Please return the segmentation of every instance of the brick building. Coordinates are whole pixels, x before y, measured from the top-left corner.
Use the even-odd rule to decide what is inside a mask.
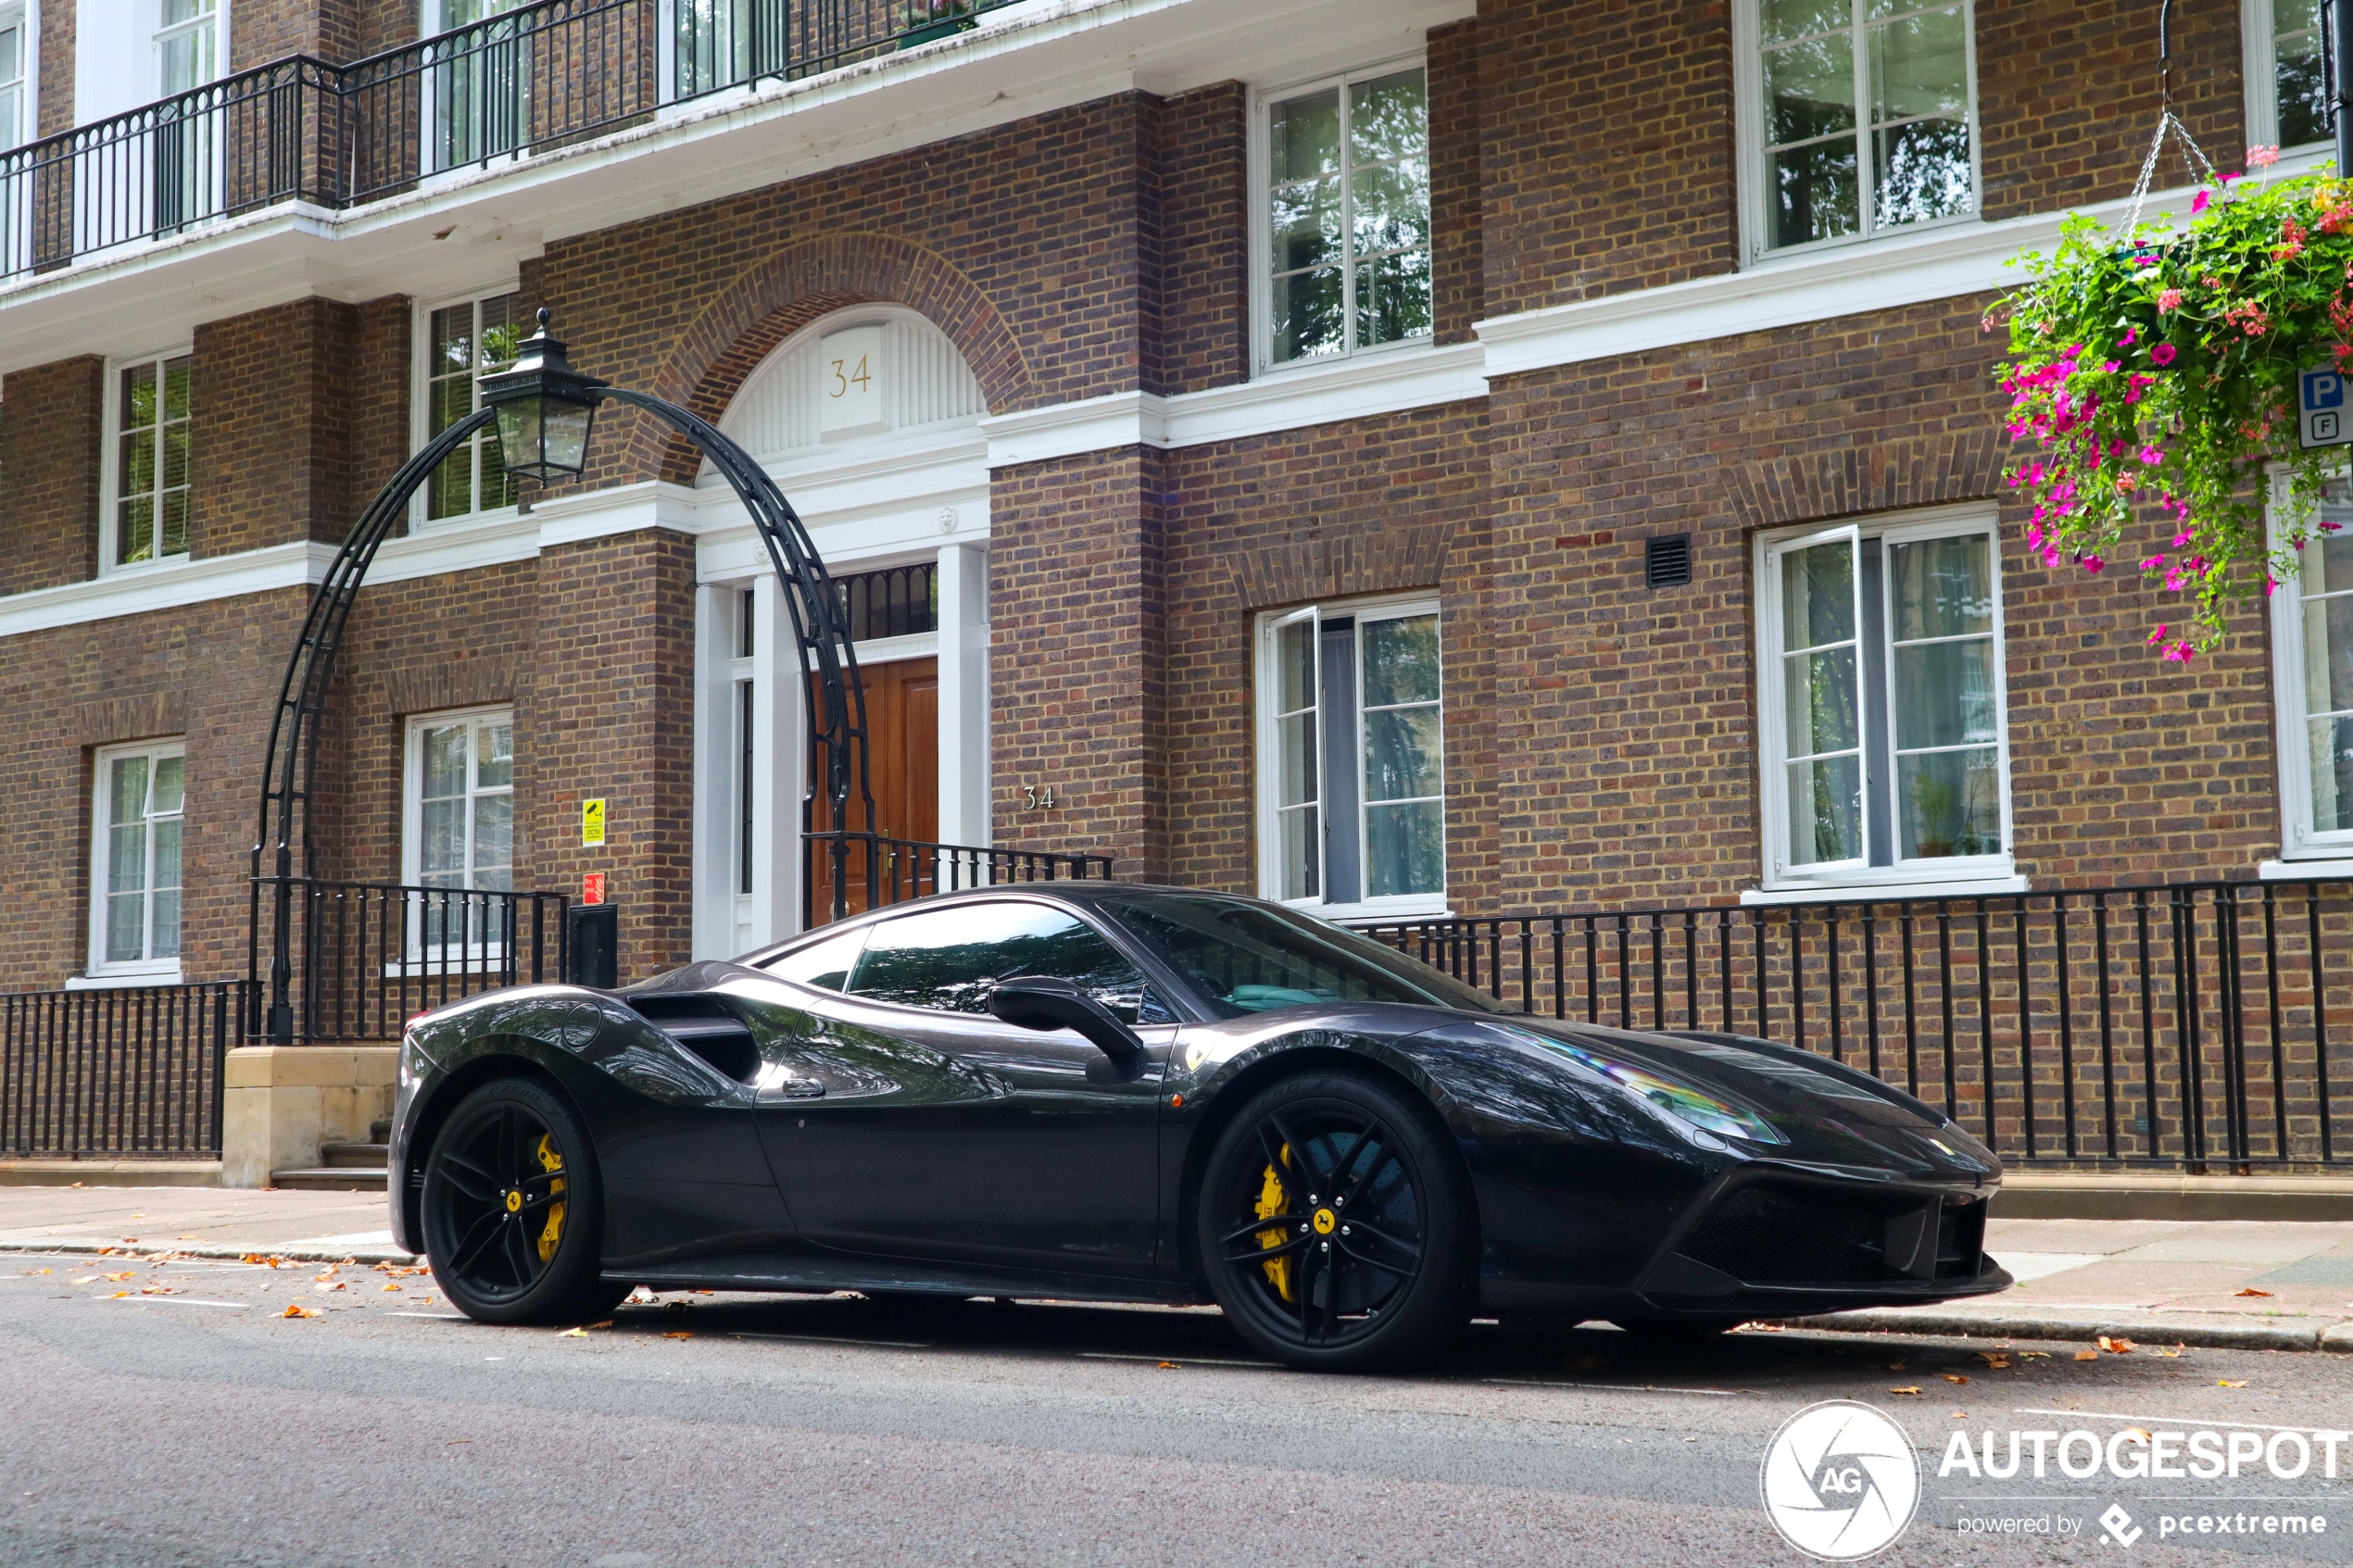
[[[2187,670],[2151,658],[2142,585],[2044,570],[2007,527],[1988,307],[2009,256],[2053,240],[2062,209],[2127,197],[2158,110],[2156,11],[2048,0],[1834,6],[1806,0],[1023,0],[920,31],[895,2],[791,10],[761,0],[22,0],[0,18],[0,990],[242,975],[249,857],[271,703],[309,593],[359,508],[547,307],[580,369],[701,411],[761,458],[856,597],[884,830],[905,838],[1110,853],[1124,875],[1265,893],[1349,917],[2063,887],[2353,863],[2353,795],[2340,797],[2322,665],[2292,606]],[[801,704],[772,576],[740,507],[681,442],[612,409],[580,483],[530,492],[478,441],[433,477],[361,591],[329,702],[313,800],[315,874],[366,883],[569,890],[606,873],[631,973],[750,947],[800,920]],[[2226,168],[2251,141],[2317,157],[2309,18],[2285,0],[2181,7],[2173,38],[2177,103]],[[606,842],[583,844],[582,801],[606,802]]]

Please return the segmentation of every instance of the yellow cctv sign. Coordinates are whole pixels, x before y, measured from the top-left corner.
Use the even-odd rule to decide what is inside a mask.
[[[606,841],[606,801],[601,798],[589,798],[583,801],[582,832],[582,844],[586,847],[603,846]]]

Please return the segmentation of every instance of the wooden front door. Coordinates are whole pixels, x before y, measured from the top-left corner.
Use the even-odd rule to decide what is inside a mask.
[[[937,659],[918,659],[860,666],[865,701],[871,784],[875,807],[875,829],[884,839],[929,843],[937,835],[938,680]],[[892,850],[885,845],[880,868],[885,901],[901,900],[928,892],[930,857]],[[832,917],[834,868],[830,846],[821,841],[810,847],[812,859],[811,922],[823,923]],[[863,841],[850,841],[844,882],[849,913],[873,907],[867,885],[868,862]],[[866,826],[854,784],[844,827],[854,832]],[[829,802],[820,797],[812,813],[812,827],[822,832],[833,828]]]

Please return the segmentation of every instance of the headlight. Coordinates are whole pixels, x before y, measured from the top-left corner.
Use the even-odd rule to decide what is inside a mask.
[[[1653,1069],[1612,1057],[1578,1044],[1530,1032],[1513,1030],[1515,1036],[1564,1056],[1600,1077],[1640,1097],[1674,1118],[1711,1135],[1755,1143],[1785,1144],[1788,1140],[1756,1113],[1705,1089],[1667,1077]]]

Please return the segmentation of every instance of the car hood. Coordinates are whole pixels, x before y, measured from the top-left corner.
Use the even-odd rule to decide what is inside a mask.
[[[1629,1031],[1536,1018],[1472,1019],[1457,1012],[1417,1038],[1491,1047],[1553,1060],[1558,1070],[1591,1086],[1609,1085],[1631,1099],[1666,1098],[1655,1085],[1660,1081],[1722,1103],[1725,1113],[1692,1141],[1756,1158],[1851,1174],[1869,1171],[1912,1179],[1996,1185],[2002,1173],[1999,1160],[1982,1142],[1931,1107],[1871,1076],[1815,1054],[1760,1039],[1724,1034]],[[1728,1135],[1734,1126],[1770,1133],[1764,1136]]]

